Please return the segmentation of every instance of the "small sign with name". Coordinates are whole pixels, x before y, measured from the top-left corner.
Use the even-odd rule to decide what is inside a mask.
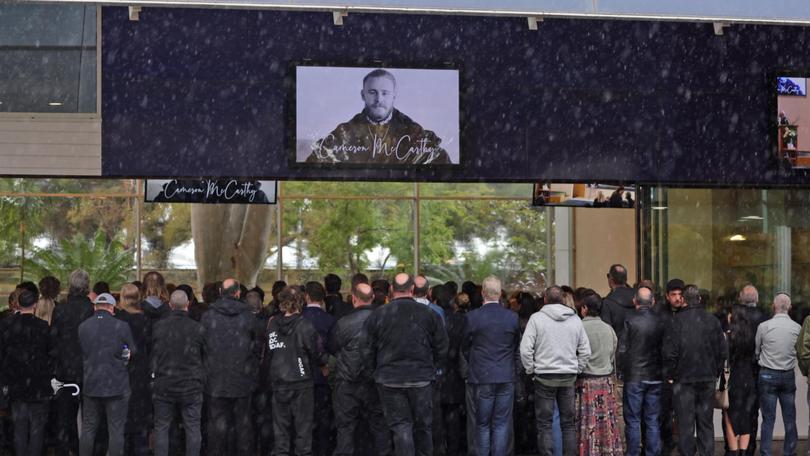
[[[217,204],[276,204],[277,186],[277,181],[267,180],[221,179],[188,179],[154,180],[145,180],[145,201],[159,203],[194,203]]]

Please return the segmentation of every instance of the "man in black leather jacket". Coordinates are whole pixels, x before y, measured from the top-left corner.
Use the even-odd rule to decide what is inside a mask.
[[[661,444],[658,422],[658,415],[662,384],[662,357],[661,352],[665,327],[662,320],[652,309],[653,293],[650,288],[641,287],[637,290],[634,300],[636,312],[625,319],[623,332],[619,341],[617,359],[625,383],[624,388],[623,409],[626,426],[627,455],[634,456],[641,454],[641,422],[646,423],[645,450],[650,454],[660,454]]]
[[[380,403],[368,361],[363,358],[362,348],[365,338],[362,331],[364,323],[373,311],[371,304],[374,294],[369,284],[361,283],[355,286],[351,298],[354,309],[342,318],[338,320],[331,332],[327,349],[337,357],[335,369],[335,390],[333,398],[337,431],[337,445],[334,456],[353,456],[355,452],[355,431],[361,419],[368,425],[374,445],[373,455],[387,456],[391,454],[391,446],[390,435],[386,427]]]

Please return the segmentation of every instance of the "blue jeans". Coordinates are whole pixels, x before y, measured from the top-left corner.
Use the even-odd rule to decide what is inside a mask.
[[[761,456],[770,456],[772,443],[777,399],[781,408],[785,429],[784,456],[795,456],[798,437],[796,423],[795,393],[796,389],[794,371],[777,371],[762,367],[759,372],[758,387],[760,398],[760,405],[763,418],[761,429]]]
[[[645,434],[645,455],[650,456],[658,456],[661,452],[661,443],[659,425],[658,421],[659,417],[662,384],[647,384],[640,382],[633,382],[624,384],[623,410],[626,426],[625,430],[627,445],[627,456],[639,456],[641,451],[641,423],[643,418],[646,427]]]
[[[476,415],[476,450],[478,455],[506,456],[508,449],[508,424],[512,417],[512,412],[515,387],[514,383],[496,383],[492,384],[473,384],[473,393],[477,404]]]
[[[563,442],[562,432],[560,422],[560,411],[555,400],[552,422],[552,434],[554,449],[553,456],[563,456],[562,450]]]

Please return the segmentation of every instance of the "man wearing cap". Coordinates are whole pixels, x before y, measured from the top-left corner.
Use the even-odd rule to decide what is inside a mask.
[[[131,354],[137,351],[129,325],[113,316],[116,302],[113,296],[107,293],[101,293],[94,302],[95,313],[80,325],[78,331],[83,361],[82,412],[82,430],[80,440],[80,456],[92,456],[94,452],[94,442],[102,417],[106,416],[109,439],[108,451],[110,456],[122,456],[124,452],[124,431],[130,394],[129,374],[127,365]]]
[[[18,312],[0,321],[0,388],[8,388],[14,427],[14,444],[16,455],[42,455],[45,428],[48,418],[48,407],[52,391],[50,385],[52,368],[49,356],[49,328],[47,322],[35,316],[36,305],[38,296],[29,290],[22,290],[18,297]]]
[[[617,364],[623,375],[624,385],[623,412],[626,425],[627,456],[636,456],[640,454],[641,446],[641,426],[642,420],[646,425],[645,453],[655,455],[660,453],[661,446],[658,419],[662,381],[662,363],[661,352],[665,327],[661,318],[652,310],[653,302],[653,290],[646,286],[640,286],[637,291],[634,300],[636,312],[625,320],[625,327],[618,345]]]
[[[755,354],[760,367],[758,378],[758,390],[763,420],[761,430],[761,442],[760,455],[769,456],[772,450],[771,446],[772,442],[777,400],[780,406],[785,429],[784,448],[783,455],[795,455],[798,438],[796,424],[795,394],[796,388],[794,371],[797,362],[796,343],[801,327],[788,316],[791,305],[790,295],[779,292],[773,299],[774,316],[758,326],[755,339]]]
[[[665,382],[662,385],[659,417],[661,433],[662,454],[670,454],[676,445],[674,433],[674,414],[673,405],[672,384]],[[674,278],[667,283],[666,288],[665,302],[655,306],[655,310],[663,323],[665,329],[671,325],[675,314],[685,306],[683,298],[683,290],[685,285],[682,279]]]

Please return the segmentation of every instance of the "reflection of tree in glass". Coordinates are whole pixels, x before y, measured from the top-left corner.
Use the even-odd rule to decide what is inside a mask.
[[[106,281],[112,289],[118,289],[127,280],[127,275],[134,266],[134,261],[132,252],[124,247],[122,243],[115,240],[107,241],[105,233],[100,230],[91,238],[78,234],[68,240],[62,240],[58,245],[40,249],[35,249],[30,257],[24,260],[25,276],[27,280],[37,281],[43,277],[50,275],[57,277],[63,284],[67,284],[70,271],[81,268],[88,272],[92,281]]]

